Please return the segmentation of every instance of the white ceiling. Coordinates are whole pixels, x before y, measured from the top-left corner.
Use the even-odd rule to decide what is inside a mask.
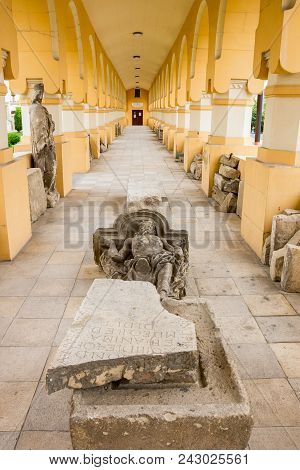
[[[127,90],[136,86],[149,89],[158,71],[165,59],[179,32],[192,5],[194,0],[82,0],[94,28],[106,52],[119,74]],[[135,31],[142,31],[144,36],[137,38],[131,34]],[[132,55],[141,55],[141,60],[133,60]],[[135,70],[135,67],[141,67],[141,70]],[[140,78],[135,78],[135,75],[140,75]]]

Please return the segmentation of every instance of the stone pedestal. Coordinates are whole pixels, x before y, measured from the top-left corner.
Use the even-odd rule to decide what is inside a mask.
[[[186,299],[182,303],[171,301],[164,306],[168,311],[195,323],[198,340],[201,368],[206,385],[194,384],[180,388],[161,384],[130,384],[121,383],[117,386],[86,390],[74,391],[70,423],[71,438],[74,449],[95,449],[99,450],[118,449],[179,449],[246,449],[253,422],[247,395],[217,330],[211,319],[211,314],[205,304],[199,301]]]

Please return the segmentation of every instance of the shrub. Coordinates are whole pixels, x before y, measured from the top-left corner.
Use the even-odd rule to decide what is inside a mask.
[[[17,144],[21,139],[20,134],[17,132],[11,132],[9,133],[8,134],[8,143],[9,147],[11,147]]]
[[[255,101],[252,108],[252,113],[251,128],[252,132],[255,132],[256,127],[257,113],[257,102],[255,99]],[[263,107],[262,117],[261,122],[261,131],[263,134],[264,126],[265,110],[266,102],[264,102]]]
[[[16,107],[14,117],[14,123],[16,131],[20,132],[22,129],[22,114],[21,107]]]

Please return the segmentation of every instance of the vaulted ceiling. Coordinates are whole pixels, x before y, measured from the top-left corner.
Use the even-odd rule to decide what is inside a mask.
[[[165,59],[179,32],[192,5],[194,0],[83,0],[84,5],[97,34],[105,50],[119,74],[127,90],[136,86],[149,89],[158,71]],[[143,32],[142,36],[138,37],[134,36],[132,32]],[[133,55],[140,55],[141,59],[133,59]]]

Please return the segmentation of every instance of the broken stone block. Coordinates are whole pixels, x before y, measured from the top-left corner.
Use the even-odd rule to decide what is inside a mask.
[[[111,280],[95,280],[92,285],[61,345],[58,349],[55,360],[47,372],[46,381],[49,394],[64,388],[83,389],[96,387],[122,380],[132,383],[155,383],[159,382],[181,384],[197,383],[199,376],[199,356],[194,323],[170,313],[162,307],[159,296],[154,285],[149,282],[131,281]]]
[[[219,210],[220,212],[229,213],[234,213],[236,212],[237,204],[237,196],[232,193],[224,193],[227,194],[224,200],[223,201],[220,205]]]
[[[284,246],[284,247],[278,250],[273,251],[272,257],[270,265],[270,275],[272,280],[275,281],[280,281],[281,279],[284,260],[285,255],[286,253],[287,245]],[[300,231],[299,229],[289,241],[288,244],[299,246],[300,244]]]
[[[285,254],[283,267],[281,281],[281,286],[284,291],[288,292],[299,293],[300,291],[300,246],[292,245],[288,243],[286,248],[286,252]]]
[[[42,173],[40,168],[31,168],[27,170],[27,175],[29,194],[30,211],[31,221],[33,223],[38,220],[40,216],[46,212],[47,206],[47,197],[45,192]]]
[[[202,178],[202,155],[196,155],[193,160],[190,166],[190,172],[196,180],[201,180]]]
[[[215,173],[214,178],[214,185],[221,191],[225,190],[224,189],[224,186],[226,182],[230,181],[225,178],[220,174],[219,173]]]
[[[237,168],[239,163],[239,159],[232,154],[228,155],[224,154],[220,156],[220,163],[233,168]]]
[[[219,173],[226,178],[231,179],[239,179],[240,177],[240,171],[236,169],[230,167],[223,164],[221,164],[219,169]]]
[[[262,252],[261,259],[262,263],[266,265],[270,265],[270,255],[271,239],[271,235],[269,235],[265,240]],[[239,202],[238,203],[239,205]]]
[[[166,387],[160,384],[154,386],[143,384],[138,385],[121,383],[116,387],[101,387],[96,389],[74,390],[70,420],[70,429],[73,448],[90,450],[131,449],[201,449],[245,449],[247,445],[253,423],[249,401],[235,365],[229,356],[229,350],[225,347],[213,320],[214,314],[203,301],[185,298],[187,300],[168,302],[165,306],[168,311],[191,321],[196,325],[196,333],[199,343],[202,371],[206,381],[206,386],[193,384],[188,387]]]
[[[284,215],[286,214],[280,214],[273,217],[272,221],[271,242],[270,257],[272,258],[273,251],[283,248],[300,228],[300,214]]]
[[[226,194],[221,191],[217,186],[213,186],[212,193],[212,198],[220,205],[221,205],[226,197]]]
[[[236,212],[239,217],[242,217],[243,200],[244,190],[244,181],[239,181],[238,195],[237,202],[237,207]]]
[[[226,192],[231,192],[237,194],[238,194],[239,190],[239,186],[240,180],[238,179],[234,179],[232,180],[226,181],[224,182],[224,186],[223,190]]]
[[[133,212],[145,209],[153,210],[157,211],[162,203],[163,199],[162,191],[157,182],[146,179],[144,180],[133,180],[128,182],[127,197],[127,212]]]
[[[284,215],[289,215],[300,214],[300,210],[292,209],[285,209],[283,212]]]

